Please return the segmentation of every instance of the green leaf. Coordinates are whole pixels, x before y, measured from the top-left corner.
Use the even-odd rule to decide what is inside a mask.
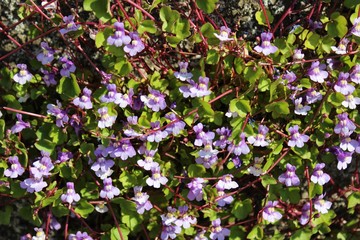
[[[171,47],[176,48],[177,46],[181,41],[181,39],[180,39],[175,36],[168,36],[167,35],[166,40]]]
[[[347,23],[347,19],[338,12],[334,12],[331,16],[330,18],[330,22],[328,23],[327,24],[325,29],[328,31],[328,35],[331,37],[336,37],[343,38],[346,34],[348,32]]]
[[[283,101],[279,101],[266,105],[265,108],[266,112],[271,112],[273,117],[276,118],[280,117],[281,116],[288,115],[290,112],[289,108],[289,104],[287,102]]]
[[[139,170],[132,170],[131,172],[129,171],[123,171],[121,174],[119,179],[125,189],[131,188],[134,186],[141,185],[141,180],[143,175],[141,171]]]
[[[10,220],[11,216],[12,208],[10,205],[5,205],[7,206],[3,207],[4,211],[0,210],[0,217],[1,215],[0,221],[0,225],[8,225],[10,224]]]
[[[261,10],[260,10],[256,12],[255,17],[259,25],[268,26],[267,24],[265,15],[263,11]],[[266,10],[266,14],[268,18],[269,23],[271,24],[273,22],[274,18],[270,11],[268,10]]]
[[[122,76],[127,76],[132,70],[133,69],[131,63],[125,58],[118,58],[117,61],[114,66],[114,69],[118,71],[118,73]]]
[[[309,190],[310,194],[310,198],[314,198],[316,195],[320,195],[323,194],[323,188],[322,186],[318,184],[314,184],[312,181],[310,184]]]
[[[305,42],[305,47],[309,48],[307,49],[315,50],[315,49],[318,45],[320,42],[320,35],[314,32],[310,32],[307,36],[307,40]]]
[[[81,91],[79,86],[77,82],[76,76],[73,74],[72,73],[70,78],[66,77],[61,78],[59,84],[56,89],[56,91],[60,94],[62,99],[65,100],[78,96]]]
[[[261,78],[258,85],[258,88],[260,92],[264,92],[270,89],[271,81],[269,78]]]
[[[206,13],[209,14],[213,12],[214,11],[216,7],[216,2],[217,4],[218,0],[196,0],[196,3],[198,7]]]
[[[234,63],[236,73],[241,74],[245,67],[245,64],[243,59],[241,58],[235,58]]]
[[[84,200],[80,200],[76,206],[75,208],[75,212],[79,214],[82,218],[87,218],[91,212],[92,213],[94,210],[94,206],[86,201]]]
[[[10,94],[6,94],[8,95],[3,95],[2,98],[6,103],[7,101],[7,107],[8,107],[16,109],[21,110],[22,108],[21,104],[19,103],[15,96],[14,96]]]
[[[100,21],[105,22],[109,21],[111,19],[110,10],[110,0],[84,0],[83,6],[85,11],[90,11],[94,13],[97,18],[99,18]]]
[[[253,206],[251,199],[246,199],[243,201],[236,201],[231,212],[237,219],[242,220],[247,218],[248,216],[253,210],[252,206]]]
[[[208,51],[206,59],[206,63],[211,64],[209,65],[214,65],[218,63],[220,59],[220,55],[216,52],[218,51],[212,49]]]
[[[120,236],[120,234],[117,228],[115,227],[112,228],[110,234],[111,240],[128,240],[128,236],[130,232],[130,230],[123,224],[119,224],[120,226],[121,233],[123,237],[122,239]]]
[[[141,22],[140,27],[139,25],[138,30],[139,34],[141,34],[145,32],[148,32],[154,34],[157,32],[157,29],[154,21],[152,20],[143,20],[145,21]]]
[[[300,229],[296,231],[295,232],[291,237],[290,240],[296,240],[311,239],[312,233],[313,232],[309,229],[307,228],[304,228]]]
[[[175,22],[179,19],[180,15],[178,11],[174,10],[167,6],[165,6],[160,9],[160,19],[161,19],[163,23],[162,28],[163,31],[169,32],[173,32],[174,26],[175,26]]]
[[[358,204],[360,204],[360,192],[354,192],[348,196],[348,206],[346,207],[351,208],[352,208],[356,206]]]
[[[294,147],[292,149],[297,155],[303,159],[311,159],[311,152],[309,150],[307,145],[304,145],[302,148]]]
[[[198,109],[198,114],[202,117],[209,118],[213,118],[215,113],[213,109],[212,108],[211,104],[205,101],[201,100],[199,100],[199,103],[200,105]]]
[[[43,151],[49,152],[51,153],[54,149],[56,147],[56,143],[53,142],[53,141],[46,139],[41,139],[35,143],[35,146],[38,150]]]
[[[245,80],[249,81],[251,83],[249,84],[253,84],[256,80],[258,80],[260,77],[264,72],[262,68],[260,67],[250,66],[245,68],[244,73]]]
[[[262,175],[261,178],[261,182],[264,187],[267,187],[269,185],[277,184],[277,180],[274,178],[268,175]]]
[[[231,112],[236,112],[241,117],[246,117],[247,113],[248,113],[251,111],[250,102],[249,100],[244,100],[234,99],[230,101],[230,103],[229,108]]]
[[[189,165],[188,169],[188,173],[189,177],[203,177],[205,175],[206,171],[205,167],[201,164],[193,164]]]
[[[175,33],[177,38],[181,40],[185,39],[186,38],[191,35],[190,28],[190,24],[188,20],[186,19],[179,18],[176,22],[175,29]]]
[[[263,239],[264,235],[263,229],[262,226],[258,225],[255,225],[247,236],[247,239]]]
[[[344,6],[350,9],[355,8],[356,5],[360,4],[360,0],[345,0],[344,2]]]
[[[103,31],[100,31],[96,34],[95,39],[95,44],[97,48],[99,48],[104,45],[106,41],[105,36]]]
[[[5,121],[2,119],[0,119],[0,139],[1,141],[4,137],[5,131]]]
[[[341,106],[343,101],[346,99],[344,95],[338,92],[334,92],[330,94],[328,99],[330,103],[332,103],[335,107],[339,107]]]

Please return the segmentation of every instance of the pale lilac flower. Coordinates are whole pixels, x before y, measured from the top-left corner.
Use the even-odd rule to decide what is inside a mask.
[[[47,70],[45,70],[41,68],[40,71],[45,75],[42,78],[44,82],[47,87],[54,85],[58,84],[57,83],[55,79],[55,73],[51,72]]]
[[[79,231],[75,234],[70,234],[68,240],[92,240],[94,239],[90,236],[89,236],[87,232],[81,232]]]
[[[99,109],[98,108],[98,113],[99,113],[101,118],[98,122],[98,127],[101,128],[111,127],[115,122],[116,120],[116,116],[112,116],[108,114],[108,109],[107,107],[103,107]]]
[[[119,101],[121,94],[117,92],[116,88],[117,88],[115,84],[108,84],[107,86],[107,90],[108,92],[104,95],[100,97],[100,101],[106,103],[112,102]]]
[[[209,78],[200,76],[198,80],[198,84],[193,85],[190,89],[191,95],[195,97],[203,97],[211,94],[211,92],[212,91],[208,90]]]
[[[277,47],[271,44],[271,42],[270,42],[273,36],[274,35],[270,32],[264,32],[262,33],[261,34],[261,38],[262,42],[260,46],[259,45],[254,48],[254,50],[260,53],[262,53],[267,56],[268,55],[276,52],[278,49]]]
[[[336,154],[338,162],[337,166],[338,170],[344,170],[348,167],[346,166],[351,163],[352,159],[352,154],[355,152],[346,152],[342,150],[340,150],[339,149],[338,154]]]
[[[330,181],[330,176],[326,173],[324,173],[322,169],[325,167],[325,163],[318,163],[320,164],[316,164],[316,165],[311,176],[311,181],[316,184],[317,183],[321,186]]]
[[[54,166],[50,158],[50,153],[43,151],[41,151],[41,153],[42,157],[38,158],[38,160],[34,162],[33,161],[33,165],[37,170],[31,167],[30,170],[30,171],[34,177],[39,178],[43,177],[47,177],[51,176],[50,170],[51,171],[54,167]]]
[[[176,221],[175,219],[175,224],[180,227],[182,227],[185,229],[189,228],[192,226],[190,225],[196,224],[197,220],[196,218],[187,214],[188,208],[188,206],[186,205],[179,207],[179,215],[181,215],[177,217],[179,217]]]
[[[179,68],[180,68],[179,72],[174,72],[174,76],[178,79],[182,81],[184,81],[192,78],[193,74],[187,71],[188,66],[188,62],[180,62],[179,64]]]
[[[336,115],[339,120],[339,123],[335,126],[334,131],[336,134],[340,134],[346,136],[347,136],[351,135],[356,128],[355,124],[348,118],[348,113],[345,112],[341,114]]]
[[[360,37],[360,19],[359,17],[355,19],[353,25],[352,29],[351,29],[350,33],[356,36]]]
[[[116,187],[112,185],[112,179],[110,178],[105,178],[103,181],[104,187],[100,192],[100,197],[103,198],[111,199],[120,194],[120,190]]]
[[[217,155],[218,151],[219,150],[214,150],[212,147],[212,142],[210,142],[205,145],[204,149],[200,150],[199,152],[199,156],[200,157],[196,158],[196,163],[201,164],[206,168],[210,168],[215,164],[218,159]]]
[[[229,190],[230,189],[235,189],[239,187],[239,186],[236,182],[232,180],[233,176],[234,175],[229,174],[225,174],[227,175],[222,176],[218,182],[217,181],[216,188]]]
[[[287,169],[285,173],[281,174],[278,179],[281,183],[286,185],[288,187],[295,186],[299,186],[300,184],[300,180],[296,174],[295,169],[296,171],[296,167],[288,163],[287,165],[286,163],[286,169]]]
[[[265,139],[267,134],[269,130],[266,126],[262,125],[259,125],[258,132],[258,133],[255,137],[253,136],[249,136],[248,138],[248,142],[254,146],[257,146],[264,147],[269,145],[269,142]]]
[[[168,206],[167,209],[168,212],[165,214],[163,214],[160,216],[162,220],[162,223],[165,225],[169,225],[173,223],[177,220],[176,212],[177,212],[176,208],[170,207],[172,206]]]
[[[293,59],[295,61],[302,60],[304,58],[304,54],[302,53],[302,49],[296,49],[294,50]]]
[[[348,95],[353,93],[355,89],[355,88],[353,85],[349,84],[347,80],[349,77],[349,73],[345,73],[341,72],[337,81],[334,86],[334,90],[343,94],[344,95]]]
[[[74,183],[72,182],[67,182],[67,189],[66,193],[65,193],[61,195],[61,200],[64,202],[68,202],[66,203],[72,204],[74,202],[78,202],[80,199],[80,195],[75,192]]]
[[[50,229],[57,231],[57,230],[61,229],[61,225],[54,216],[51,216],[50,225]]]
[[[294,113],[298,115],[307,115],[307,112],[311,110],[311,107],[307,105],[303,105],[302,102],[302,97],[299,98],[294,100],[294,102],[295,108]]]
[[[205,235],[206,231],[205,230],[201,230],[203,231],[198,232],[195,237],[194,240],[208,240],[208,239]]]
[[[309,21],[309,25],[310,29],[314,30],[319,29],[320,29],[324,26],[323,25],[321,22],[317,21],[312,21],[311,19],[307,20]]]
[[[299,128],[298,125],[294,125],[296,126],[289,127],[288,132],[289,132],[291,136],[290,135],[290,139],[288,142],[288,146],[291,147],[295,147],[301,148],[303,147],[305,142],[308,142],[309,138],[310,137],[304,134],[300,134],[299,132]]]
[[[68,123],[69,119],[68,115],[67,115],[66,111],[62,110],[61,108],[62,106],[60,102],[58,100],[57,102],[57,106],[53,104],[48,104],[47,107],[47,113],[56,117],[56,123],[57,127],[64,127],[64,123]]]
[[[13,178],[17,178],[17,177],[22,175],[23,174],[25,170],[20,163],[17,156],[10,156],[8,160],[9,163],[11,164],[9,168],[4,171],[4,175],[7,177]]]
[[[96,161],[92,164],[91,168],[99,178],[104,179],[109,177],[113,172],[114,171],[110,168],[114,166],[115,162],[112,160],[105,159],[104,157],[98,157]]]
[[[172,112],[170,112],[165,115],[165,118],[169,119],[171,122],[167,124],[167,126],[165,130],[170,134],[176,135],[180,134],[181,131],[184,130],[184,129],[186,125],[183,121],[179,120],[179,118]]]
[[[304,225],[308,223],[310,218],[310,204],[311,203],[307,202],[303,205],[302,209],[302,213],[300,218],[299,221],[301,225]]]
[[[159,165],[158,163],[153,160],[156,153],[156,150],[150,150],[146,149],[144,154],[145,154],[144,160],[142,159],[138,160],[137,163],[138,165],[146,170],[150,171],[152,167],[158,167]]]
[[[61,64],[62,69],[60,71],[60,75],[63,77],[70,77],[70,73],[75,72],[76,68],[75,64],[65,56],[66,57],[61,57],[59,60]]]
[[[222,207],[228,204],[231,204],[233,202],[234,198],[231,196],[225,196],[226,194],[224,191],[224,189],[217,186],[216,187],[217,191],[219,200],[216,201],[218,205]]]
[[[356,109],[357,105],[360,105],[360,98],[358,97],[356,97],[351,94],[347,95],[346,94],[346,99],[342,102],[342,106],[343,106],[350,109]]]
[[[322,99],[322,95],[319,91],[318,93],[314,88],[310,88],[307,90],[306,97],[306,102],[309,104],[311,104],[321,100]]]
[[[149,108],[156,112],[160,111],[158,110],[163,110],[166,108],[165,95],[160,92],[160,91],[152,89],[151,87],[148,87],[149,92],[148,96],[142,95],[140,98],[143,103]]]
[[[292,83],[296,81],[297,77],[294,72],[290,71],[286,71],[285,75],[284,73],[282,77],[283,80],[287,80],[288,85],[289,84]]]
[[[110,81],[112,77],[112,74],[104,72],[105,71],[100,71],[100,74],[102,78],[101,83],[104,84],[109,84]]]
[[[125,34],[124,24],[121,22],[116,22],[114,23],[115,31],[114,35],[108,37],[107,39],[107,43],[110,45],[115,45],[116,47],[120,47],[120,46],[129,44],[131,42],[131,38]]]
[[[37,55],[37,60],[41,62],[43,65],[51,63],[54,58],[54,55],[55,51],[50,47],[49,47],[48,43],[42,41],[40,45],[42,49],[42,52]]]
[[[187,184],[187,187],[190,189],[188,193],[187,198],[191,201],[193,201],[195,198],[197,201],[201,201],[203,198],[203,187],[204,179],[200,178],[193,178],[190,183]]]
[[[93,105],[91,101],[91,95],[92,91],[86,87],[83,90],[83,95],[81,97],[77,97],[73,100],[73,104],[76,106],[80,107],[82,109],[92,109],[93,107]]]
[[[114,143],[112,143],[112,145],[107,148],[107,150],[110,154],[111,157],[116,158],[121,158],[122,160],[126,160],[135,156],[136,154],[136,152],[130,141],[131,140],[125,139]]]
[[[73,31],[77,31],[80,27],[80,25],[77,25],[74,21],[74,16],[72,15],[68,15],[70,16],[65,16],[63,17],[63,21],[65,24],[65,28],[60,29],[59,32],[63,35],[64,35],[69,32]]]
[[[347,52],[347,46],[349,42],[349,40],[345,38],[341,39],[343,40],[340,40],[338,47],[332,46],[331,47],[332,50],[337,54],[346,54]]]
[[[162,176],[160,171],[160,167],[152,167],[151,169],[152,173],[152,177],[147,178],[146,182],[149,186],[153,186],[155,188],[160,188],[160,185],[165,185],[168,181],[168,179],[166,177]]]
[[[33,77],[33,76],[27,69],[27,65],[25,64],[17,64],[17,68],[20,70],[13,76],[13,80],[18,83],[22,85],[23,85],[30,81]]]
[[[220,28],[220,32],[219,34],[215,33],[214,32],[215,37],[217,37],[221,42],[232,41],[233,39],[234,38],[229,38],[230,32],[231,34],[231,29],[225,26],[221,26]]]
[[[231,149],[236,156],[240,156],[242,154],[246,155],[247,154],[250,152],[250,148],[247,145],[245,141],[245,137],[246,137],[245,133],[241,133],[240,138],[241,136],[241,141],[236,145],[235,145],[232,143],[230,143],[227,149],[229,151],[231,151]]]
[[[231,159],[231,160],[233,163],[235,167],[236,168],[237,168],[241,167],[242,163],[241,159],[237,156],[236,156],[232,158]]]
[[[133,32],[129,33],[131,40],[131,42],[130,43],[125,45],[124,50],[127,53],[131,56],[135,56],[138,52],[139,53],[145,49],[145,46],[142,41],[137,32]]]
[[[150,142],[160,142],[165,138],[169,135],[168,134],[167,131],[162,131],[160,128],[160,122],[158,121],[154,122],[152,122],[150,123],[151,129],[151,133],[147,135],[146,139]]]
[[[355,140],[350,138],[350,136],[342,136],[340,142],[340,148],[345,151],[347,150],[351,152],[355,151],[355,149],[359,146],[359,142]]]
[[[324,197],[323,193],[322,195],[321,195],[314,200],[314,208],[322,214],[325,214],[329,212],[327,211],[331,208],[332,204],[330,201],[327,201],[323,199]]]
[[[124,108],[128,106],[128,105],[132,107],[135,111],[136,110],[134,106],[136,103],[136,101],[133,102],[133,98],[134,92],[132,88],[130,88],[128,92],[124,94],[120,93],[119,94],[116,98],[114,102],[114,103],[119,105],[122,108]],[[138,99],[137,97],[136,99]],[[138,108],[137,110],[139,110]]]
[[[46,235],[42,228],[37,228],[35,227],[34,229],[36,232],[35,236],[32,237],[31,240],[46,240]]]
[[[320,64],[319,60],[314,62],[312,62],[312,64],[310,68],[307,73],[307,74],[313,82],[323,83],[324,81],[328,76],[328,72],[323,70],[327,69],[325,64]]]
[[[11,129],[11,133],[13,134],[21,132],[22,130],[26,128],[30,128],[31,127],[29,122],[24,122],[22,119],[22,115],[18,113],[17,112],[16,116],[18,120],[17,120],[15,124]]]
[[[350,73],[350,80],[355,83],[358,84],[360,84],[360,65],[358,64],[356,64],[353,68],[351,72]]]
[[[261,166],[264,159],[264,157],[255,157],[254,160],[254,165],[249,167],[248,170],[249,173],[255,176],[260,176],[264,171],[262,170],[262,166]]]
[[[148,201],[149,196],[146,192],[142,192],[142,187],[140,186],[135,186],[134,189],[134,196],[132,199],[135,201],[136,205],[136,209],[139,214],[143,214],[145,210],[148,211],[153,208],[153,206],[149,200]]]
[[[73,158],[73,154],[70,152],[65,152],[59,151],[58,153],[57,160],[54,162],[58,164],[68,161],[68,160]]]
[[[228,236],[230,235],[230,230],[227,228],[225,228],[221,227],[221,222],[220,218],[218,218],[212,221],[212,225],[210,229],[211,233],[210,234],[210,239],[215,240],[213,239],[223,240]]]
[[[31,177],[26,179],[20,183],[20,187],[27,190],[27,192],[31,193],[35,192],[39,192],[43,190],[42,189],[48,186],[48,184],[42,180],[44,179],[42,178]],[[34,169],[36,169],[35,167]]]
[[[221,149],[225,149],[227,145],[231,143],[232,142],[227,139],[231,136],[231,130],[229,128],[225,127],[221,127],[221,128],[216,129],[216,133],[219,135],[219,139],[215,141],[213,145],[217,147],[220,147]]]
[[[196,146],[201,146],[206,144],[207,143],[212,141],[215,137],[215,133],[210,131],[208,132],[203,131],[204,127],[202,123],[199,123],[193,127],[193,129],[196,134],[196,138],[194,144]]]
[[[162,229],[161,235],[161,239],[164,240],[170,239],[168,238],[174,239],[178,236],[176,235],[181,233],[181,228],[179,226],[175,225],[164,225]]]
[[[277,207],[278,201],[268,201],[268,202],[264,208],[262,214],[263,218],[271,223],[273,223],[282,218],[282,214],[279,212],[275,211],[275,209],[276,205]]]

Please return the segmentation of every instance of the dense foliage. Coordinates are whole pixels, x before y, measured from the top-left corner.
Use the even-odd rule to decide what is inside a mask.
[[[23,239],[182,239],[286,239],[334,238],[341,239],[358,239],[360,235],[360,182],[359,177],[360,125],[360,63],[358,59],[360,38],[360,1],[291,1],[282,15],[274,17],[260,0],[261,10],[255,14],[262,33],[252,42],[242,32],[241,24],[226,23],[218,10],[220,2],[216,0],[171,1],[161,0],[148,1],[122,0],[41,1],[28,0],[18,6],[18,14],[21,20],[0,28],[0,33],[16,45],[15,49],[1,56],[0,89],[1,93],[0,144],[0,224],[8,226],[15,211],[34,228],[23,233]],[[28,27],[26,42],[20,43],[9,32],[21,23]],[[12,56],[20,52],[27,56],[13,63]]]

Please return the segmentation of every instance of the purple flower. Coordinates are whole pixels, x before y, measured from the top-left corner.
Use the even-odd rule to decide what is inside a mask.
[[[110,176],[113,172],[114,171],[110,168],[114,166],[115,162],[112,160],[105,159],[104,157],[98,157],[96,161],[92,164],[91,168],[99,178],[104,179]]]
[[[217,155],[219,151],[212,148],[212,142],[210,141],[205,144],[204,149],[200,150],[199,152],[199,156],[196,160],[196,163],[201,164],[207,169],[212,167],[216,162],[218,158]]]
[[[265,141],[266,134],[267,134],[269,130],[266,126],[262,125],[259,125],[258,132],[258,133],[255,137],[253,136],[249,136],[248,138],[248,142],[254,146],[257,146],[264,147],[269,145],[269,143],[266,139]]]
[[[286,163],[286,169],[287,169],[285,173],[281,174],[278,179],[282,184],[284,184],[288,187],[294,186],[298,186],[300,185],[300,181],[298,177],[295,172],[296,168],[296,167],[288,163],[287,165]]]
[[[226,195],[223,188],[221,188],[217,186],[216,187],[218,195],[218,196],[220,199],[216,201],[217,203],[217,205],[221,206],[221,207],[226,205],[227,204],[231,204],[233,202],[234,198],[231,196],[226,196]]]
[[[132,32],[128,34],[131,36],[131,41],[130,43],[125,45],[124,50],[127,53],[131,56],[135,56],[138,52],[139,53],[145,49],[145,47],[142,41],[137,32]]]
[[[195,198],[197,201],[201,201],[203,198],[203,187],[204,179],[200,178],[193,178],[190,183],[187,184],[187,186],[190,190],[187,196],[187,198],[191,201],[193,201]]]
[[[179,219],[176,220],[175,223],[177,226],[182,227],[185,229],[190,228],[192,224],[196,224],[197,220],[196,218],[187,214],[188,208],[188,206],[186,205],[179,207],[179,215],[180,213]]]
[[[76,67],[72,61],[70,60],[65,56],[63,58],[62,56],[59,60],[61,64],[62,69],[60,71],[60,75],[63,77],[69,77],[70,75],[70,73],[75,72],[76,68]]]
[[[140,192],[142,191],[142,187],[140,186],[135,186],[134,189],[134,196],[132,199],[135,201],[136,205],[136,209],[139,214],[143,214],[145,210],[148,211],[153,208],[153,206],[149,200],[148,201],[149,195],[146,193]]]
[[[102,198],[106,198],[111,199],[120,194],[120,190],[116,187],[112,185],[112,180],[111,178],[107,178],[103,180],[104,187],[100,192],[100,197]]]
[[[73,154],[70,152],[65,152],[59,151],[58,154],[57,160],[54,162],[59,164],[65,162],[72,158],[73,158]]]
[[[282,214],[276,211],[275,210],[276,205],[277,207],[278,201],[268,201],[268,202],[264,208],[262,214],[263,218],[271,223],[275,223],[274,222],[281,219],[282,218]]]
[[[110,79],[111,81],[112,75],[112,74],[107,73],[103,71],[100,71],[101,76],[102,78],[101,83],[104,84],[109,84]]]
[[[293,59],[295,61],[302,60],[304,58],[304,54],[303,54],[301,49],[296,49],[294,50]]]
[[[309,138],[310,137],[304,134],[300,134],[299,132],[299,128],[298,125],[294,125],[296,126],[289,127],[288,132],[289,132],[291,136],[290,135],[290,139],[288,142],[288,146],[291,147],[295,147],[301,148],[304,146],[304,142],[308,142]]]
[[[47,107],[47,113],[56,117],[56,123],[57,127],[64,127],[64,123],[68,123],[69,119],[68,115],[67,115],[66,111],[62,110],[61,109],[62,106],[60,102],[58,100],[57,102],[57,106],[53,104],[48,104]]]
[[[345,73],[341,72],[337,81],[334,86],[334,90],[343,94],[344,95],[348,95],[353,93],[355,89],[355,88],[353,85],[349,84],[347,80],[349,77],[349,73]]]
[[[121,94],[117,92],[116,88],[117,88],[115,84],[108,84],[107,87],[108,92],[104,95],[100,97],[100,101],[106,103],[118,101],[119,103],[121,96]]]
[[[236,145],[235,145],[232,143],[230,143],[228,147],[228,151],[231,151],[231,149],[236,156],[240,156],[242,154],[246,155],[247,154],[250,152],[250,149],[247,145],[245,141],[245,133],[241,133],[240,138],[241,136],[241,141]]]
[[[344,170],[348,167],[346,166],[351,163],[352,159],[352,154],[355,152],[346,152],[339,149],[338,154],[336,154],[338,162],[337,166],[338,170]]]
[[[234,39],[230,38],[229,39],[230,32],[231,34],[231,29],[225,26],[221,26],[220,29],[220,34],[214,33],[215,37],[216,37],[222,42],[230,41]]]
[[[359,146],[359,142],[353,139],[352,139],[348,136],[343,136],[342,138],[341,136],[340,147],[341,149],[345,151],[347,150],[351,152],[355,151],[355,149]]]
[[[323,24],[321,22],[317,21],[312,21],[311,19],[307,20],[309,21],[309,28],[313,30],[319,29],[323,27]]]
[[[328,72],[323,70],[327,69],[325,64],[320,64],[319,60],[314,62],[312,62],[312,64],[310,68],[307,73],[311,80],[315,82],[322,83],[324,82],[324,79],[328,77]]]
[[[345,112],[341,114],[336,115],[339,120],[339,123],[335,126],[334,131],[337,134],[347,136],[351,135],[356,128],[355,124],[348,118],[348,114]]]
[[[70,234],[68,240],[92,240],[94,239],[85,232],[82,232],[78,231],[75,236],[75,234]]]
[[[138,165],[146,170],[150,171],[152,167],[158,167],[159,165],[158,163],[153,160],[156,153],[156,150],[150,150],[146,149],[144,155],[145,153],[145,157],[143,161],[143,159],[138,160],[137,163]]]
[[[325,167],[325,163],[318,163],[320,164],[316,164],[316,165],[311,176],[311,181],[316,184],[317,182],[320,185],[324,185],[326,183],[330,181],[330,176],[326,173],[324,173],[322,169]]]
[[[298,115],[307,115],[307,112],[311,110],[311,107],[306,105],[303,105],[302,102],[302,97],[299,98],[294,100],[294,102],[295,108],[294,113]]]
[[[201,230],[203,231],[198,232],[195,237],[194,240],[208,240],[208,239],[205,235],[206,231],[205,230]]]
[[[107,107],[103,107],[99,109],[98,108],[98,113],[99,113],[101,118],[98,122],[98,127],[101,128],[111,127],[115,122],[116,120],[116,116],[112,116],[108,114],[108,109]]]
[[[358,97],[356,97],[351,94],[350,94],[348,95],[347,95],[345,100],[342,103],[343,106],[350,109],[356,109],[357,105],[360,105],[360,98]]]
[[[358,64],[356,64],[353,68],[351,72],[350,73],[350,80],[355,83],[358,84],[360,84],[360,65]]]
[[[331,46],[331,49],[337,54],[346,54],[347,52],[347,46],[349,42],[349,40],[345,38],[343,38],[340,42],[338,46],[339,47]]]
[[[113,36],[109,36],[107,39],[107,43],[110,45],[115,45],[116,47],[120,47],[120,46],[129,44],[131,42],[131,38],[125,34],[124,24],[121,22],[114,22],[115,32]]]
[[[18,157],[16,156],[10,156],[8,162],[11,164],[9,168],[4,171],[4,175],[7,177],[13,178],[17,178],[17,177],[22,175],[23,174],[25,170],[19,162]]]
[[[350,33],[356,36],[360,37],[360,19],[359,17],[355,19],[353,25],[352,29],[351,29]]]
[[[19,72],[14,75],[13,78],[14,81],[22,85],[26,84],[25,83],[30,81],[33,77],[33,76],[27,69],[27,65],[25,64],[17,64],[17,66],[19,70]]]
[[[209,78],[200,76],[198,80],[199,83],[197,83],[192,80],[188,80],[188,84],[180,87],[179,90],[183,95],[186,98],[190,97],[189,96],[193,98],[196,97],[203,97],[211,94],[211,91],[209,90],[208,89]]]
[[[63,21],[66,25],[65,24],[65,28],[60,29],[59,33],[60,32],[63,36],[64,35],[69,32],[73,31],[77,31],[80,27],[80,25],[77,25],[74,21],[74,16],[72,15],[68,15],[70,16],[65,16],[63,17]]]
[[[91,101],[91,95],[92,91],[86,87],[83,90],[83,95],[81,97],[77,97],[73,100],[73,104],[76,106],[80,107],[82,109],[92,109],[93,107],[93,105]]]
[[[165,138],[169,135],[168,134],[167,131],[162,131],[160,127],[160,122],[158,121],[154,122],[152,122],[150,123],[151,127],[150,133],[147,135],[146,140],[150,142],[160,142]]]
[[[163,185],[165,185],[168,181],[169,180],[165,177],[161,175],[160,171],[160,167],[152,167],[151,169],[152,173],[152,177],[147,178],[146,182],[149,186],[153,186],[155,188],[160,188],[161,183]]]
[[[219,147],[222,149],[225,149],[227,145],[231,143],[228,139],[231,135],[231,130],[226,127],[224,127],[216,129],[216,133],[219,135],[219,139],[214,142],[214,146]]]
[[[323,199],[324,197],[323,193],[322,195],[321,195],[314,200],[314,208],[322,214],[325,214],[329,212],[327,211],[331,208],[332,204],[330,201],[327,201]]]
[[[62,202],[66,202],[70,204],[72,204],[74,202],[78,202],[80,199],[80,195],[76,193],[74,187],[74,183],[72,182],[67,182],[67,192],[61,195],[61,198]]]
[[[278,48],[270,43],[271,39],[273,38],[273,34],[270,32],[263,32],[265,33],[261,33],[261,38],[262,42],[260,46],[259,45],[254,48],[254,50],[260,53],[262,53],[267,56],[268,55],[274,53],[278,50]]]
[[[50,153],[43,151],[41,151],[42,157],[38,158],[38,160],[33,163],[33,165],[36,169],[35,171],[35,169],[31,167],[30,170],[33,176],[37,178],[46,177],[52,176],[51,175],[50,171],[54,168],[54,166],[50,158]]]
[[[264,159],[264,157],[255,157],[254,160],[254,165],[249,167],[248,170],[249,173],[255,176],[261,176],[259,175],[263,174],[262,166],[261,166]]]
[[[162,229],[161,235],[161,239],[163,240],[167,240],[168,238],[175,239],[177,235],[181,233],[181,228],[179,226],[175,225],[164,225]]]
[[[148,96],[144,96],[143,94],[140,98],[143,103],[149,108],[156,112],[160,111],[158,110],[163,110],[166,108],[165,95],[160,92],[160,91],[152,89],[151,87],[148,87],[149,92]]]
[[[131,140],[126,139],[113,143],[109,148],[108,146],[107,150],[110,154],[111,157],[116,158],[118,157],[122,159],[123,160],[127,160],[127,159],[135,156],[136,154],[136,152],[130,141]]]
[[[203,125],[202,123],[199,123],[193,127],[193,129],[196,134],[196,138],[194,144],[196,146],[201,146],[206,144],[207,143],[212,141],[215,137],[215,133],[210,131],[208,132],[203,131],[204,126]]]
[[[26,128],[30,128],[30,123],[28,122],[24,122],[22,119],[22,115],[18,113],[17,112],[16,116],[18,120],[17,120],[15,124],[11,129],[12,134],[18,133],[22,131],[22,130]]]
[[[286,71],[286,75],[285,73],[282,77],[282,79],[287,80],[288,85],[290,83],[291,83],[295,82],[297,78],[297,77],[294,72],[290,71]]]
[[[304,225],[308,223],[310,218],[310,203],[308,202],[304,204],[302,208],[302,213],[300,218],[299,221],[301,225]]]
[[[42,178],[31,177],[26,179],[20,183],[20,187],[27,190],[27,192],[31,193],[35,192],[39,192],[43,190],[42,189],[48,186],[48,184],[42,180],[44,179]],[[36,170],[38,169],[34,168],[32,168]]]
[[[310,88],[307,90],[306,97],[306,102],[309,104],[311,104],[321,100],[322,99],[322,95],[319,91],[318,93],[314,88]]]
[[[180,62],[179,64],[179,68],[180,68],[179,72],[174,72],[174,76],[178,79],[182,81],[188,80],[192,78],[193,74],[187,71],[188,66],[188,62]]]
[[[55,74],[52,72],[47,71],[49,70],[45,70],[41,68],[40,71],[44,74],[43,78],[42,78],[44,82],[47,87],[54,85],[58,84],[57,83],[55,79]]]
[[[216,188],[229,190],[230,189],[235,189],[239,187],[239,186],[236,182],[232,180],[233,176],[234,175],[229,174],[225,174],[227,175],[222,176],[218,182],[217,181]]]
[[[230,230],[226,228],[221,227],[221,222],[220,218],[218,218],[212,221],[212,225],[210,229],[211,233],[210,234],[210,239],[215,239],[224,240],[225,238],[226,237],[230,235]]]
[[[165,130],[169,133],[168,134],[178,135],[184,129],[186,125],[183,121],[179,120],[179,118],[172,112],[170,112],[165,115],[165,118],[169,119],[171,122],[167,124],[167,126]]]
[[[54,58],[54,55],[55,51],[47,45],[49,44],[45,42],[41,42],[40,47],[41,45],[42,51],[42,52],[37,55],[37,60],[41,62],[42,62],[43,65],[51,63],[51,62]]]

